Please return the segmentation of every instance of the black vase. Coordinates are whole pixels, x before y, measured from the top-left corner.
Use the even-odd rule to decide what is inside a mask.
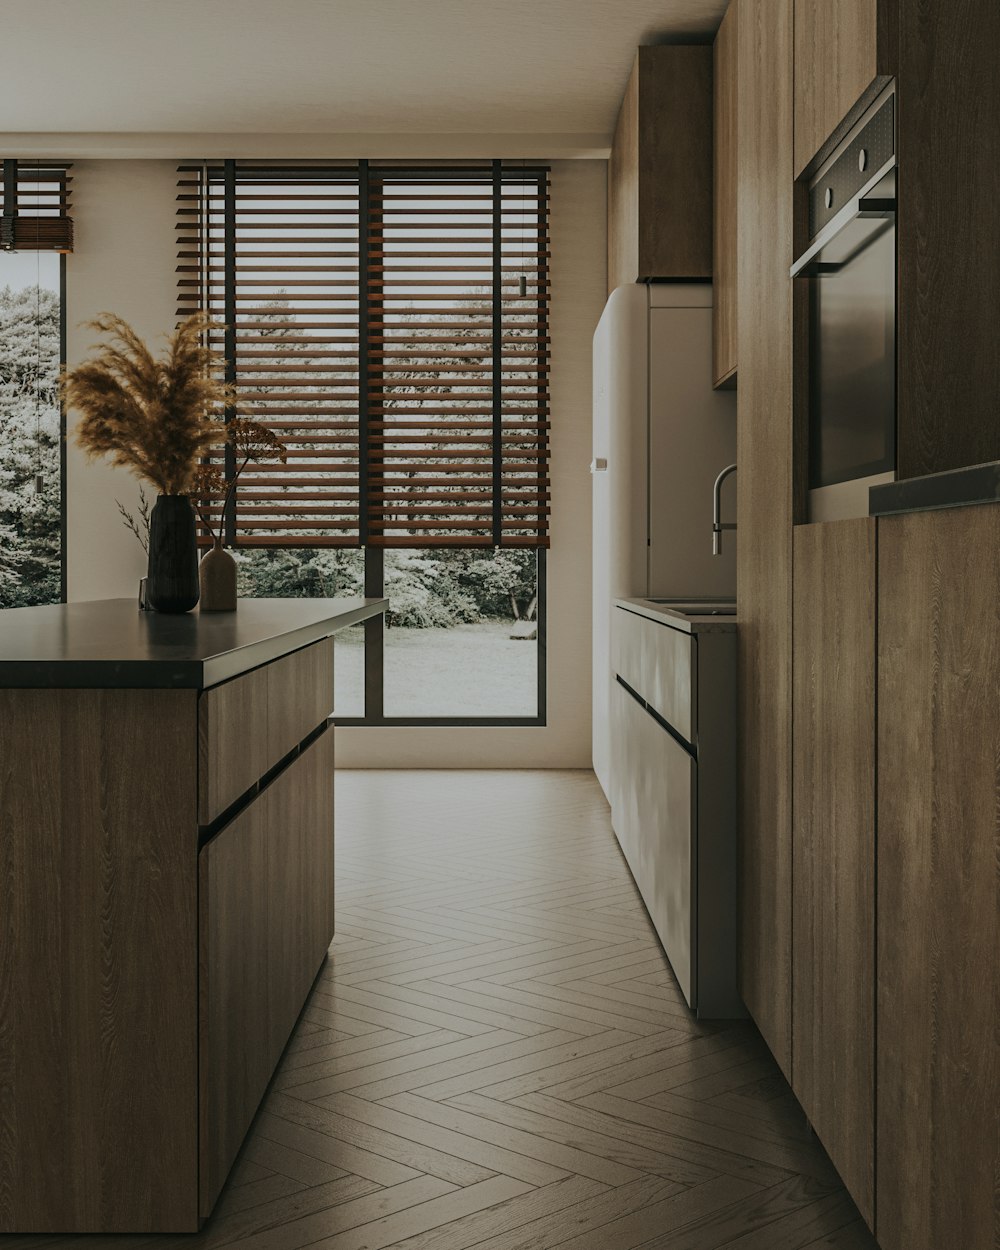
[[[195,513],[186,495],[159,495],[150,515],[148,563],[146,594],[147,606],[161,613],[184,613],[195,607],[199,598]]]

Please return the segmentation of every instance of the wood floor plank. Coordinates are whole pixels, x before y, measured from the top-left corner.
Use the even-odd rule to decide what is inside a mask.
[[[552,1030],[542,1033],[472,1054],[382,1079],[356,1088],[351,1083],[343,1086],[357,1095],[375,1101],[380,1101],[395,1094],[420,1089],[474,1086],[482,1080],[484,1073],[491,1073],[501,1066],[534,1057],[538,1059],[538,1065],[544,1065],[547,1053],[559,1049],[560,1053],[565,1053],[565,1048],[580,1049],[587,1041],[560,1030]]]
[[[504,1176],[497,1176],[437,1198],[432,1198],[338,1234],[320,1239],[312,1244],[314,1250],[380,1250],[402,1239],[440,1227],[475,1212],[480,1211],[530,1190],[531,1186]]]
[[[531,1157],[435,1124],[424,1118],[406,1114],[380,1103],[371,1103],[348,1094],[337,1094],[318,1101],[318,1105],[334,1113],[375,1125],[395,1135],[413,1140],[479,1164],[491,1170],[536,1185],[548,1184],[565,1177],[569,1172]]]
[[[495,1170],[484,1168],[462,1157],[439,1151],[428,1146],[393,1134],[371,1124],[345,1116],[334,1116],[320,1107],[288,1098],[277,1096],[267,1104],[275,1113],[292,1122],[325,1134],[339,1141],[461,1186],[477,1183],[495,1174]]]
[[[814,1177],[819,1180],[836,1184],[836,1173],[818,1145],[813,1151],[787,1146],[731,1132],[692,1118],[641,1103],[616,1098],[609,1094],[597,1094],[582,1100],[583,1105],[654,1127],[668,1126],[672,1135],[684,1138],[744,1156],[749,1159]]]
[[[727,1177],[718,1177],[633,1212],[615,1221],[613,1229],[599,1227],[557,1243],[565,1250],[607,1250],[611,1237],[616,1250],[628,1250],[646,1244],[654,1237],[663,1245],[676,1238],[677,1232],[706,1214],[717,1210],[720,1205],[740,1198],[755,1191],[751,1183]]]
[[[638,1170],[571,1145],[514,1127],[505,1122],[469,1113],[450,1104],[443,1104],[411,1094],[402,1094],[387,1100],[381,1105],[424,1119],[443,1128],[465,1134],[551,1165],[566,1172],[585,1176],[609,1185],[621,1185],[640,1178]]]
[[[346,1052],[340,1051],[327,1058],[320,1058],[314,1063],[288,1065],[284,1063],[272,1082],[272,1088],[285,1089],[314,1082],[330,1075],[352,1072],[411,1054],[421,1055],[430,1049],[465,1039],[467,1035],[443,1030],[417,1037],[390,1033],[391,1040],[377,1046],[357,1046]],[[352,1040],[359,1043],[365,1039],[357,1038]]]
[[[570,1210],[583,1201],[608,1191],[608,1187],[580,1176],[570,1176],[563,1180],[528,1192],[451,1222],[445,1227],[439,1227],[395,1243],[394,1250],[465,1250],[501,1233],[506,1234],[527,1224],[558,1212]]]
[[[258,1134],[265,1139],[285,1145],[323,1161],[329,1162],[349,1173],[374,1181],[381,1185],[396,1185],[416,1178],[420,1175],[416,1170],[397,1163],[385,1157],[361,1150],[346,1143],[272,1114],[265,1110],[258,1117],[255,1127]]]
[[[427,1046],[428,1039],[413,1039],[423,1041],[424,1046],[395,1046],[396,1054],[376,1059],[373,1051],[354,1058],[359,1062],[335,1062],[335,1072],[314,1079],[277,1087],[307,1102],[343,1090],[357,1090],[376,1101],[380,1095],[375,1092],[394,1078],[402,1077],[406,1089],[425,1079],[419,1073],[432,1069],[445,1070],[451,1061],[469,1059],[475,1067],[486,1061],[491,1053],[503,1049],[505,1044],[524,1039],[521,1035],[511,1031],[499,1029],[470,1037],[446,1033],[437,1035],[440,1040]]]
[[[621,1045],[635,1040],[632,1034],[607,1031],[550,1048],[534,1055],[494,1065],[475,1072],[449,1078],[431,1085],[420,1086],[422,1096],[444,1100],[475,1089],[496,1097],[495,1087],[514,1092],[527,1091],[545,1087],[574,1063],[610,1053]]]
[[[674,1183],[659,1178],[643,1177],[638,1181],[619,1187],[611,1188],[600,1194],[583,1200],[568,1208],[504,1231],[475,1244],[477,1250],[550,1250],[570,1238],[593,1229],[604,1229],[603,1250],[622,1250],[615,1237],[619,1223],[634,1213],[655,1205],[658,1201],[685,1191]]]
[[[720,1174],[746,1180],[762,1188],[777,1184],[795,1174],[789,1170],[762,1163],[718,1146],[708,1146],[670,1132],[670,1121],[662,1129],[648,1126],[582,1105],[549,1098],[544,1095],[531,1095],[517,1101],[539,1106],[550,1116],[646,1147],[677,1161],[676,1179],[687,1185],[695,1184]]]
[[[691,1185],[710,1178],[713,1173],[685,1166],[679,1161],[634,1143],[581,1127],[572,1128],[565,1119],[555,1118],[521,1104],[499,1102],[476,1094],[468,1094],[449,1101],[448,1105],[563,1145],[567,1145],[605,1160],[623,1165],[635,1172],[644,1172]],[[686,1177],[681,1181],[680,1173]]]
[[[423,1176],[379,1190],[368,1195],[290,1221],[243,1239],[240,1243],[241,1250],[297,1250],[350,1229],[356,1229],[375,1222],[394,1212],[403,1211],[449,1192],[463,1192],[436,1178]]]

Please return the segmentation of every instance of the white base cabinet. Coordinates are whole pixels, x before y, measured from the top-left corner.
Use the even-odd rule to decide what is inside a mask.
[[[702,1017],[733,1018],[746,1014],[737,989],[735,706],[736,631],[731,623],[683,621],[640,600],[622,600],[614,608],[612,635],[613,679],[611,703],[611,801],[613,829],[687,1003]]]

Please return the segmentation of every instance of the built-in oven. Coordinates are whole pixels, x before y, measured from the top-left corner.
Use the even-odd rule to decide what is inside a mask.
[[[808,189],[809,244],[791,269],[792,277],[808,281],[808,452],[809,518],[812,522],[868,515],[868,487],[894,479],[896,462],[896,166],[894,85],[890,85],[866,112],[811,182]]]

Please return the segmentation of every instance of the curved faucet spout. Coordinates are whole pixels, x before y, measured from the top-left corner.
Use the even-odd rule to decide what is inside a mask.
[[[719,556],[722,551],[722,530],[733,530],[737,528],[735,523],[722,523],[721,518],[721,491],[722,485],[726,478],[737,470],[738,465],[734,463],[723,469],[716,478],[713,488],[713,556]]]

